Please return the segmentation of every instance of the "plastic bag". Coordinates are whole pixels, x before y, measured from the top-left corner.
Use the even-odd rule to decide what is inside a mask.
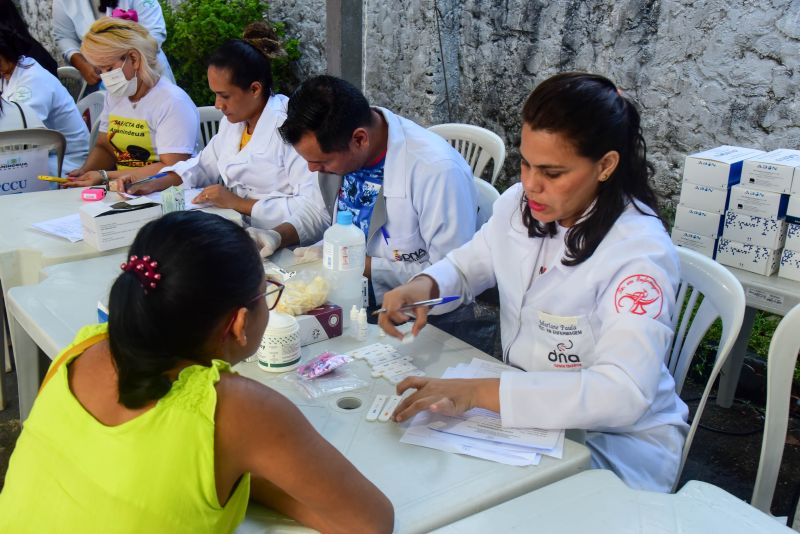
[[[370,384],[351,371],[346,367],[340,367],[325,375],[311,380],[307,380],[295,373],[289,373],[282,378],[291,383],[303,394],[310,399],[316,399],[332,395],[364,388],[369,387]]]
[[[326,351],[306,363],[300,366],[297,370],[298,375],[307,380],[314,379],[327,374],[333,371],[343,365],[352,361],[352,357],[342,354],[337,354]]]
[[[328,282],[323,277],[316,273],[311,271],[301,271],[295,276],[284,283],[284,290],[277,306],[275,310],[294,316],[302,314],[325,303],[327,299],[329,288]]]

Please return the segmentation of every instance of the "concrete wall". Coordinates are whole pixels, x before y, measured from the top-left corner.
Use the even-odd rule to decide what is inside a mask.
[[[521,103],[536,83],[559,71],[584,70],[605,74],[640,104],[650,155],[657,168],[656,187],[669,199],[676,200],[684,155],[721,144],[754,146],[769,150],[781,147],[800,148],[798,85],[800,81],[800,0],[554,0],[364,0],[364,91],[374,104],[385,105],[425,125],[449,121],[479,124],[499,133],[510,149],[504,172],[506,179],[513,182],[518,176],[518,159],[513,148],[518,141]],[[287,22],[289,34],[301,38],[303,57],[296,68],[302,78],[325,70],[325,0],[274,0],[270,17]],[[49,45],[49,3],[21,0],[24,16],[33,23],[32,32]]]

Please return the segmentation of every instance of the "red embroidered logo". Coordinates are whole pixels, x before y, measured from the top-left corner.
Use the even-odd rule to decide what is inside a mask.
[[[655,319],[660,316],[663,304],[662,291],[653,277],[643,274],[637,274],[626,277],[618,286],[615,293],[615,306],[618,313],[626,311],[636,315],[646,315]]]

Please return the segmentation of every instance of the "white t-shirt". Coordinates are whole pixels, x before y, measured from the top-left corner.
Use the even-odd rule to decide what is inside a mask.
[[[162,76],[155,86],[137,102],[131,102],[128,97],[117,97],[107,94],[100,120],[99,131],[107,134],[116,156],[118,168],[136,168],[160,161],[158,154],[174,153],[195,155],[199,133],[199,113],[191,99],[183,90],[167,80]]]
[[[87,158],[89,147],[89,131],[79,112],[73,99],[58,79],[37,63],[34,59],[22,56],[9,80],[0,79],[0,88],[5,98],[27,106],[35,112],[47,128],[61,132],[67,141],[62,169],[63,173],[79,168]]]

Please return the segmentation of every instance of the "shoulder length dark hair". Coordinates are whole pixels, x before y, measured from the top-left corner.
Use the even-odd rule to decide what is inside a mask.
[[[254,242],[241,226],[219,216],[197,211],[181,211],[168,214],[145,225],[139,232],[130,248],[129,254],[141,258],[148,256],[157,263],[157,272],[162,275],[155,289],[145,289],[136,273],[130,270],[121,273],[111,288],[109,302],[109,345],[118,374],[119,401],[128,408],[137,408],[166,395],[172,385],[166,373],[175,368],[182,359],[207,364],[213,356],[214,342],[211,336],[219,332],[219,326],[238,308],[247,305],[259,291],[264,278],[262,263]]]
[[[642,134],[639,114],[635,107],[610,80],[600,75],[572,72],[555,75],[538,85],[525,102],[522,113],[523,122],[533,130],[542,130],[561,135],[572,144],[579,155],[598,162],[609,151],[618,151],[620,158],[617,167],[607,180],[600,183],[596,200],[590,210],[567,232],[564,265],[573,266],[582,263],[592,255],[630,201],[638,200],[658,214],[657,197],[650,185],[650,179],[654,173],[654,167],[646,160],[646,144]],[[541,223],[534,218],[523,194],[521,205],[523,221],[531,238],[556,235],[556,222]],[[634,206],[643,214],[652,215],[641,210],[634,202]]]

